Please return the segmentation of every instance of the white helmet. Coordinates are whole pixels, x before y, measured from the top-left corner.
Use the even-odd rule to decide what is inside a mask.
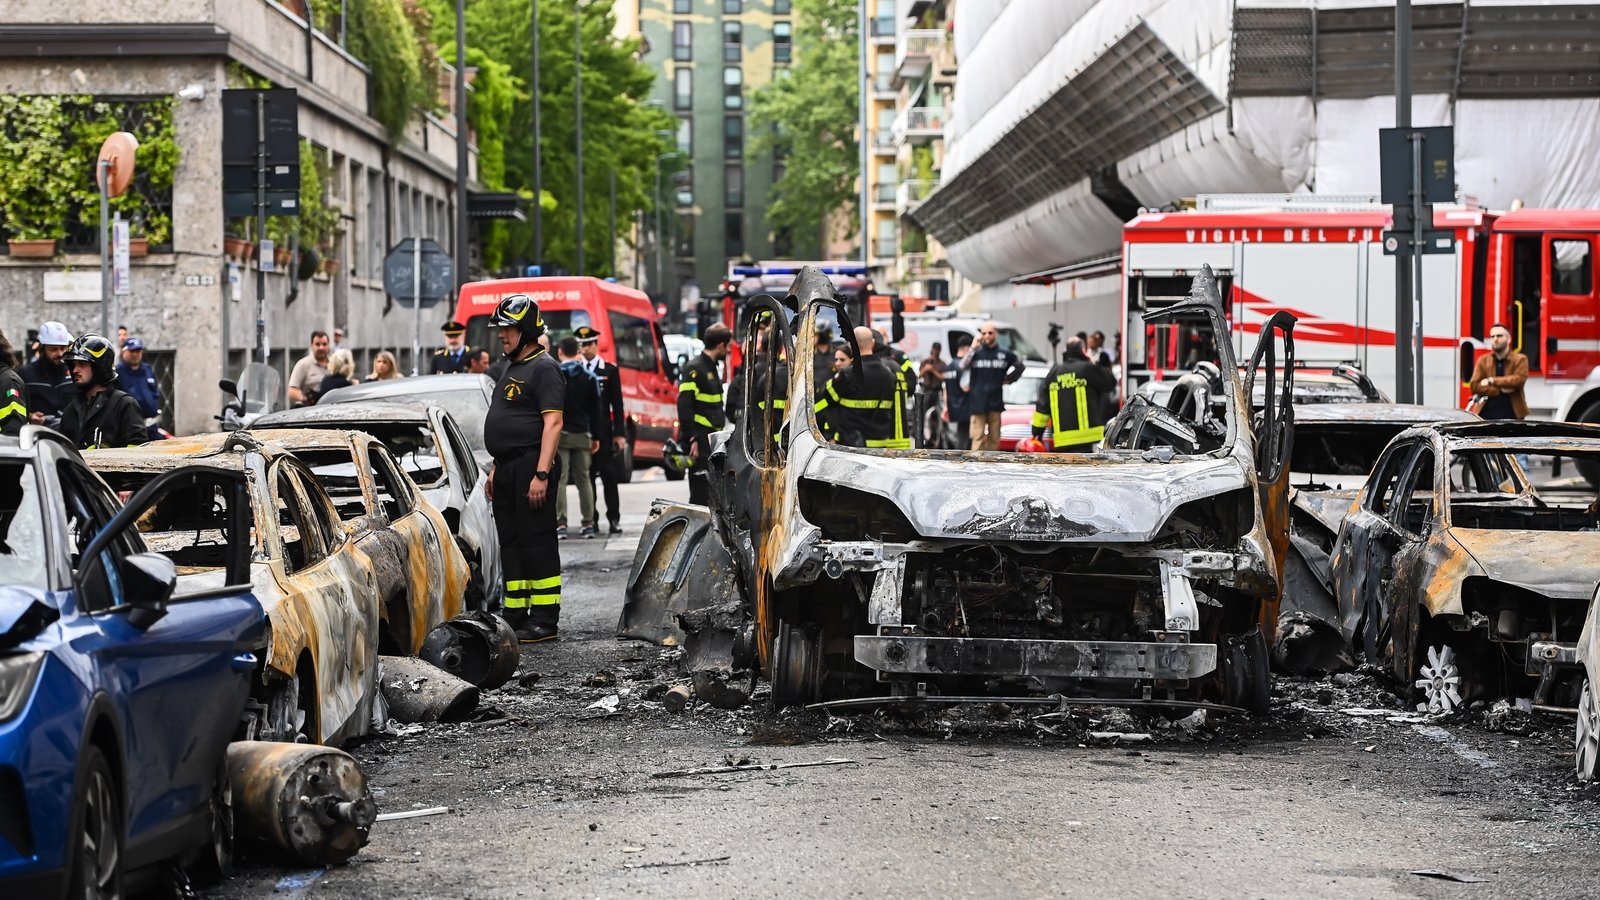
[[[41,325],[38,334],[38,340],[41,346],[67,346],[72,344],[74,339],[70,332],[62,323],[55,321],[47,321]]]

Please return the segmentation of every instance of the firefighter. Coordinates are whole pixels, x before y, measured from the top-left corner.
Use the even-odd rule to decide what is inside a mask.
[[[1116,388],[1116,380],[1110,368],[1099,365],[1086,356],[1084,342],[1073,336],[1065,341],[1062,361],[1053,367],[1041,385],[1032,421],[1032,434],[1035,439],[1043,438],[1047,428],[1051,431],[1054,452],[1088,453],[1104,434],[1106,399]]]
[[[109,339],[94,333],[86,333],[77,338],[62,357],[69,369],[77,393],[63,412],[60,431],[80,450],[141,445],[148,439],[144,417],[136,400],[116,387],[116,347]]]
[[[819,425],[825,436],[843,444],[874,449],[908,449],[912,446],[906,428],[905,399],[905,383],[898,368],[887,359],[875,353],[876,343],[873,331],[865,326],[855,328],[859,369],[855,365],[831,379],[814,407]]]
[[[16,360],[13,348],[4,333],[0,331],[0,435],[15,437],[19,435],[23,425],[27,424],[29,419],[27,386],[15,368]]]
[[[600,442],[599,450],[594,454],[590,472],[602,481],[610,535],[621,535],[618,483],[620,476],[618,467],[625,461],[626,433],[626,418],[619,367],[600,357],[598,346],[601,333],[586,324],[575,330],[586,369],[599,382],[600,410],[592,425],[594,438]]]
[[[751,372],[755,397],[754,409],[758,420],[753,423],[747,423],[747,427],[766,428],[766,412],[770,404],[775,413],[770,422],[774,447],[781,443],[782,431],[787,415],[787,396],[789,388],[789,371],[785,348],[774,340],[774,329],[770,320],[761,326],[759,346],[750,363],[754,367]],[[763,312],[763,319],[770,319],[770,313]]]
[[[33,424],[43,424],[53,428],[59,427],[61,413],[71,400],[72,380],[62,357],[73,342],[73,337],[62,323],[48,320],[42,324],[37,333],[37,356],[17,370],[28,388],[30,420]]]
[[[446,322],[441,328],[446,344],[444,348],[437,350],[430,361],[429,374],[450,374],[467,372],[471,356],[471,348],[467,346],[464,339],[465,327],[459,322],[452,320]]]
[[[554,491],[558,442],[562,431],[566,383],[558,364],[538,339],[545,331],[538,305],[525,294],[513,294],[501,300],[489,322],[497,333],[507,364],[496,384],[484,425],[484,444],[494,460],[484,489],[492,504],[500,550],[504,582],[504,612],[522,644],[556,640],[560,614],[561,574]]]
[[[685,445],[694,462],[689,474],[690,504],[709,505],[709,478],[707,466],[710,450],[710,436],[724,428],[726,421],[723,400],[723,385],[717,365],[727,354],[732,336],[731,330],[720,322],[706,329],[702,335],[704,346],[703,352],[686,364],[681,375],[677,405],[679,442]]]

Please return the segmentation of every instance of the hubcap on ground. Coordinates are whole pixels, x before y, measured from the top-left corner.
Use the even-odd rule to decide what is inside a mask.
[[[1579,781],[1587,782],[1595,780],[1600,762],[1600,709],[1590,683],[1585,683],[1582,689],[1577,710],[1575,769]]]
[[[1427,711],[1431,714],[1451,713],[1461,705],[1462,699],[1459,688],[1461,680],[1453,651],[1449,646],[1436,646],[1428,648],[1428,663],[1421,667],[1415,686],[1422,689],[1425,695]]]

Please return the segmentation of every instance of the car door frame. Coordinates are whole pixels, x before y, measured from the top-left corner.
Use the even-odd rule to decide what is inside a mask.
[[[1370,662],[1375,660],[1377,649],[1376,639],[1384,611],[1376,592],[1379,587],[1373,549],[1382,534],[1391,527],[1385,517],[1422,441],[1418,436],[1402,434],[1393,439],[1374,465],[1374,474],[1362,488],[1352,509],[1341,525],[1331,559],[1332,578],[1340,615],[1340,628],[1350,649],[1365,652]],[[1395,488],[1381,513],[1373,508],[1373,493],[1382,489],[1392,466]],[[1378,613],[1379,621],[1368,624],[1372,613]]]

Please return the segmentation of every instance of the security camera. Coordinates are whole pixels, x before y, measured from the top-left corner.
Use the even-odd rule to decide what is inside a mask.
[[[177,92],[176,96],[178,99],[197,102],[204,100],[206,94],[206,90],[204,85],[197,83],[191,83]]]

